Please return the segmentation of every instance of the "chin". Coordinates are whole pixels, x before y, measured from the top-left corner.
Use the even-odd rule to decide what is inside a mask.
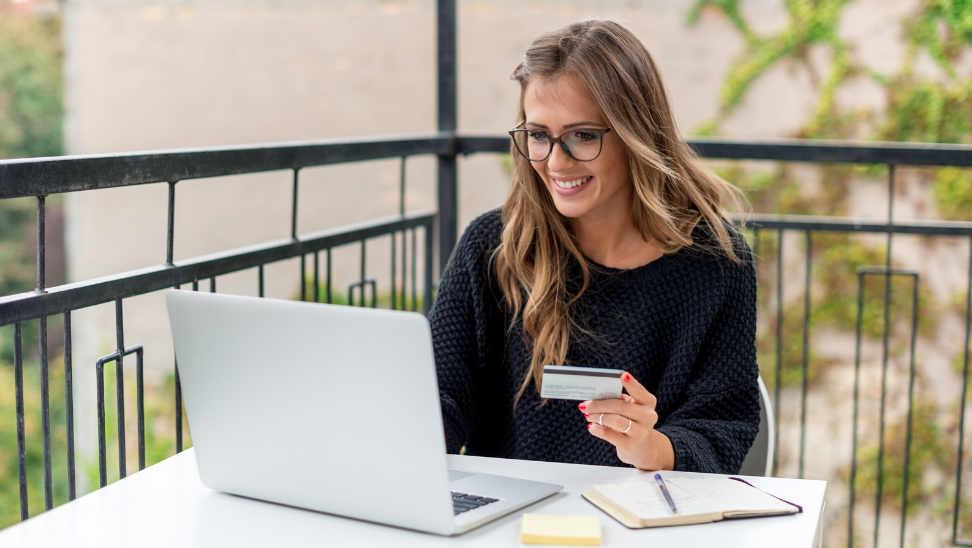
[[[573,219],[582,217],[590,211],[590,208],[585,204],[573,203],[563,200],[558,196],[552,196],[556,208],[559,213],[565,217]]]

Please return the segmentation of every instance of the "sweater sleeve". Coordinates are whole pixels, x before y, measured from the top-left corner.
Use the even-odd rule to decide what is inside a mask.
[[[745,260],[740,264],[724,262],[722,266],[723,284],[722,302],[705,335],[689,380],[685,400],[656,428],[670,439],[675,453],[675,470],[731,474],[738,472],[757,434],[760,420],[760,407],[755,342],[756,320],[756,285],[754,268],[750,260]],[[748,248],[743,253],[744,259],[750,257]]]
[[[474,420],[477,375],[486,352],[483,326],[486,322],[482,299],[486,268],[497,223],[501,222],[497,211],[487,214],[474,221],[463,234],[441,278],[436,299],[429,314],[447,449],[448,453],[458,453],[469,438],[473,428]]]

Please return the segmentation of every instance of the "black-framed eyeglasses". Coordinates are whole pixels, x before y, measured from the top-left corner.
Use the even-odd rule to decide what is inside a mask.
[[[552,152],[554,144],[559,144],[564,152],[572,159],[582,162],[588,162],[597,158],[602,150],[603,136],[610,128],[601,129],[583,128],[573,129],[555,137],[543,131],[521,128],[517,127],[523,123],[508,131],[517,151],[525,158],[533,162],[544,161]]]

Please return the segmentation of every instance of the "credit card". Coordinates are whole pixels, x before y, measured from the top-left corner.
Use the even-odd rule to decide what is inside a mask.
[[[579,367],[546,365],[543,371],[541,391],[541,397],[547,399],[585,400],[614,399],[620,398],[622,390],[622,385],[620,377],[624,370]]]

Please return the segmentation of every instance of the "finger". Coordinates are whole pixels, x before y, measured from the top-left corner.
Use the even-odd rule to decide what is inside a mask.
[[[591,434],[610,443],[622,451],[629,451],[635,444],[632,438],[613,429],[608,427],[599,425],[595,423],[589,423],[588,428]]]
[[[604,400],[593,400],[587,403],[584,413],[592,414],[599,413],[610,413],[630,416],[638,411],[634,410],[640,406],[634,402],[630,402],[620,399],[606,399]]]
[[[588,416],[588,420],[592,422],[596,422],[601,413],[606,417],[610,414],[620,416],[631,420],[645,429],[653,429],[658,420],[658,416],[654,409],[646,405],[640,405],[616,399],[612,400],[593,400],[584,412]],[[625,428],[627,423],[625,420]]]
[[[628,372],[624,372],[621,376],[622,386],[635,400],[635,402],[643,405],[647,405],[654,408],[657,401],[654,395],[650,393],[647,389]]]
[[[588,422],[609,427],[617,431],[634,436],[645,430],[639,426],[637,422],[624,416],[613,414],[602,414],[588,415],[585,416]]]

